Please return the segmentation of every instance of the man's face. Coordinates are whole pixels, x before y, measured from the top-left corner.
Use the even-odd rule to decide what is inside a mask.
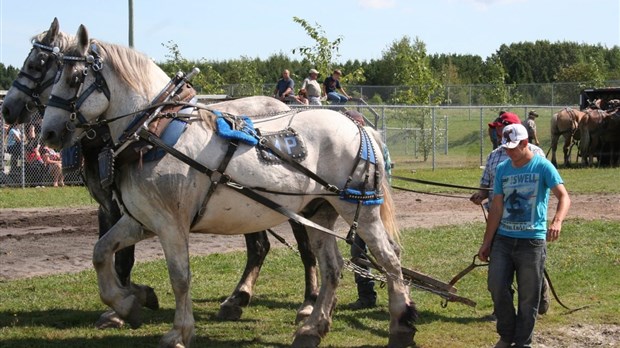
[[[289,77],[290,74],[288,70],[284,70],[282,73],[282,77],[286,80],[290,78]]]

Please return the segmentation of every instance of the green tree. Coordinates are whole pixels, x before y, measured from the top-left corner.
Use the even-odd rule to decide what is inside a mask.
[[[19,71],[20,70],[10,65],[7,68],[4,64],[0,63],[0,89],[4,90],[8,90],[11,87],[12,83],[17,77]]]
[[[166,55],[167,61],[159,65],[168,75],[172,76],[181,71],[185,73],[191,71],[194,67],[198,67],[201,71],[191,81],[197,91],[202,94],[223,93],[223,89],[221,87],[223,84],[223,80],[219,73],[213,69],[214,68],[203,59],[199,61],[190,61],[183,57],[177,44],[173,40],[161,45],[168,49],[169,53]]]
[[[385,71],[393,75],[395,84],[405,86],[394,94],[393,102],[397,104],[430,105],[437,105],[442,102],[443,98],[442,92],[443,88],[439,80],[434,76],[430,66],[430,60],[426,53],[426,45],[416,37],[413,41],[405,35],[401,40],[394,41],[390,47],[384,52],[382,58]],[[433,142],[439,139],[430,137],[432,133],[439,134],[437,126],[433,121],[430,109],[422,107],[417,115],[404,114],[400,115],[401,120],[411,122],[419,128],[421,138],[420,142],[425,162],[432,151]]]

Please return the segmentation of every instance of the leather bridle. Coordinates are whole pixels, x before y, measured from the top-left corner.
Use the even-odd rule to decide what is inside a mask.
[[[41,74],[37,77],[25,72],[22,68],[13,82],[12,86],[27,95],[31,100],[25,104],[27,110],[31,112],[36,110],[42,113],[45,108],[45,104],[40,101],[40,94],[54,83],[56,77],[52,77],[44,81],[44,79],[50,69],[52,69],[54,64],[56,64],[57,69],[60,69],[61,63],[61,56],[59,47],[55,46],[53,47],[37,42],[33,42],[31,51],[28,57],[32,55],[34,50],[38,50],[46,52],[40,61],[41,71],[40,69]],[[34,87],[31,88],[17,81],[20,77],[24,77],[34,83]]]
[[[110,91],[104,78],[101,72],[103,64],[96,45],[92,44],[90,50],[90,54],[84,57],[72,56],[62,56],[63,63],[70,65],[80,62],[85,63],[84,68],[72,84],[76,90],[74,97],[67,99],[62,98],[52,94],[47,104],[47,106],[56,107],[70,112],[70,118],[66,125],[67,131],[72,131],[76,128],[90,128],[95,125],[88,122],[79,109],[89,96],[96,91],[104,93],[109,102],[110,98]],[[95,79],[91,85],[84,89],[84,82],[86,77],[92,69]]]

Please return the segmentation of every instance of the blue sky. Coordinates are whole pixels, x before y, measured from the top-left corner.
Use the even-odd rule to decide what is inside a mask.
[[[484,59],[494,53],[503,44],[537,40],[562,41],[604,45],[611,48],[620,44],[620,0],[329,0],[296,1],[264,0],[233,0],[219,1],[197,0],[174,1],[152,0],[134,0],[134,46],[157,61],[163,61],[168,50],[161,45],[171,40],[177,43],[184,57],[191,59],[221,60],[238,58],[242,56],[265,58],[280,52],[294,58],[302,58],[291,53],[293,48],[314,44],[299,25],[292,20],[293,16],[301,17],[313,25],[320,24],[329,39],[343,36],[338,61],[343,62],[349,59],[367,60],[380,58],[392,42],[406,36],[417,37],[426,44],[428,53],[478,54]],[[80,23],[85,24],[92,36],[107,42],[128,44],[128,0],[92,0],[88,1],[66,0],[0,0],[0,61],[6,65],[20,67],[30,48],[30,37],[48,28],[53,18],[58,17],[62,31],[75,33]]]

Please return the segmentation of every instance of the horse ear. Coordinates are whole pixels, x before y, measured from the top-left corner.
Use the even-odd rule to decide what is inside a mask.
[[[58,35],[59,31],[59,22],[56,16],[50,26],[49,30],[47,31],[45,36],[42,42],[49,45],[50,44],[55,40]]]
[[[78,40],[78,44],[82,52],[85,53],[87,52],[89,43],[89,38],[88,33],[86,28],[82,23],[79,28],[76,36]]]

